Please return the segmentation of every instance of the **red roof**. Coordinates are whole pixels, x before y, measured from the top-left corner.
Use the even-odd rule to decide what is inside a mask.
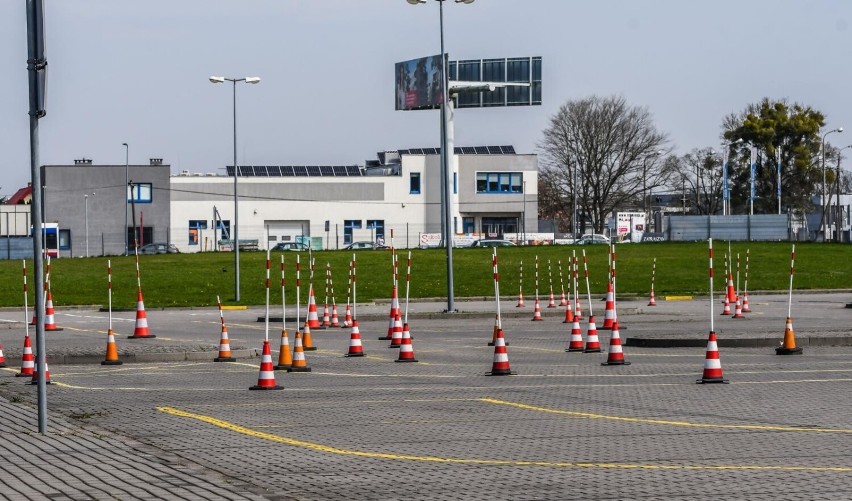
[[[20,189],[5,202],[5,204],[10,205],[25,204],[30,202],[32,194],[32,187],[28,186]]]

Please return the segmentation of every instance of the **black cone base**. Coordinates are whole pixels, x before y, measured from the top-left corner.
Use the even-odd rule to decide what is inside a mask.
[[[309,347],[303,347],[303,350],[306,351],[316,351],[317,349],[317,347],[313,346]]]
[[[803,348],[801,347],[792,348],[792,349],[780,347],[775,349],[777,355],[803,355]]]
[[[728,380],[721,378],[703,378],[696,380],[697,385],[698,384],[711,384],[715,383],[728,384],[729,382]]]
[[[279,370],[277,371],[284,370],[288,370],[292,367],[289,365],[277,365],[272,368],[275,370]]]
[[[256,385],[249,388],[251,390],[283,390],[284,388],[283,386],[279,386],[279,385],[268,387],[270,386],[260,386]]]
[[[57,328],[45,328],[44,331],[47,332],[51,332],[62,331],[65,329],[63,328],[55,327]]]
[[[133,336],[128,336],[127,339],[149,339],[156,338],[156,335],[149,335],[141,336],[131,335]]]
[[[390,336],[385,336],[377,338],[379,340],[390,340],[393,338]]]
[[[121,361],[106,361],[106,360],[101,362],[101,365],[121,365],[124,363]]]
[[[603,366],[614,365],[629,365],[632,363],[625,361],[608,361],[600,364]]]
[[[602,350],[598,348],[599,349],[584,349],[583,352],[586,353],[601,353],[602,351]]]
[[[311,372],[311,368],[309,367],[290,367],[286,369],[289,372]]]
[[[401,359],[403,360],[398,359],[394,361],[397,362],[418,362],[418,360],[416,359]]]
[[[518,374],[516,372],[508,371],[494,371],[484,374],[487,376],[503,376],[514,375]]]
[[[214,359],[214,362],[235,362],[236,360],[236,358],[232,357],[218,357]]]
[[[362,352],[358,353],[348,353],[344,356],[349,357],[362,357],[366,355]]]

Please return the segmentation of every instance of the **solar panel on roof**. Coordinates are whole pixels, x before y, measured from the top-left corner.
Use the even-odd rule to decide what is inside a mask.
[[[347,176],[346,166],[332,166],[332,171],[334,176]]]
[[[254,172],[252,166],[239,166],[239,175],[242,176],[246,177],[250,177],[254,176]]]
[[[488,146],[487,148],[489,154],[496,155],[502,154],[502,151],[500,146]]]
[[[226,175],[231,176],[235,175],[234,174],[234,167],[232,166],[226,166]]]
[[[361,176],[361,171],[359,167],[357,166],[346,166],[346,170],[348,175],[351,176]]]
[[[280,167],[278,166],[267,166],[267,170],[268,176],[275,177],[279,177],[281,176]]]
[[[259,177],[266,177],[268,176],[266,166],[253,166],[254,176]]]
[[[292,166],[279,166],[280,171],[282,177],[292,177],[295,175]]]
[[[470,155],[470,154],[474,154],[476,153],[474,148],[472,147],[462,147],[462,153]]]
[[[332,176],[336,175],[334,173],[333,166],[320,166],[320,171],[322,176]]]
[[[308,176],[308,174],[307,167],[303,166],[293,166],[294,174],[296,176]]]
[[[319,166],[307,166],[307,171],[309,176],[321,176],[321,174]]]
[[[502,149],[503,154],[515,154],[515,151],[513,146],[509,145],[505,145],[501,147]]]
[[[478,147],[474,147],[475,153],[478,154],[488,154],[488,148],[484,146],[476,146]]]

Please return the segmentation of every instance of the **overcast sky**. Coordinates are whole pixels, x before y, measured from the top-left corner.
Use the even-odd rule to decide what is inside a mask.
[[[84,156],[99,164],[124,164],[124,142],[130,143],[130,163],[147,163],[150,157],[164,158],[174,172],[219,172],[232,161],[232,88],[207,82],[210,75],[262,77],[260,85],[237,87],[239,164],[265,165],[316,164],[362,164],[379,150],[439,146],[439,117],[436,111],[394,112],[393,63],[439,52],[439,8],[434,0],[414,7],[403,0],[45,0],[48,77],[47,116],[40,121],[41,164],[66,164]],[[519,153],[533,153],[550,118],[564,102],[592,95],[621,95],[632,105],[647,107],[677,153],[718,144],[722,117],[766,96],[801,102],[826,113],[829,127],[852,126],[852,3],[848,0],[476,0],[472,5],[445,2],[445,44],[451,59],[543,56],[543,106],[460,110],[456,115],[456,146],[513,144]],[[0,9],[0,194],[10,195],[30,179],[25,0],[1,0]],[[852,133],[829,136],[837,147],[852,143]]]

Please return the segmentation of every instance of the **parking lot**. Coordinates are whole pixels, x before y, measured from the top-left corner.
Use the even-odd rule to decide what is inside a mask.
[[[52,364],[48,391],[50,414],[76,427],[137,446],[140,465],[152,460],[205,483],[195,491],[200,498],[249,496],[286,499],[844,499],[852,489],[852,404],[849,399],[852,346],[806,346],[804,356],[777,357],[771,347],[720,349],[726,385],[699,385],[705,354],[704,348],[624,348],[629,366],[601,366],[607,353],[565,353],[569,333],[558,309],[545,312],[544,322],[531,322],[530,300],[523,311],[504,303],[507,349],[514,376],[488,377],[495,349],[488,346],[494,321],[490,303],[458,303],[459,316],[431,315],[440,305],[412,304],[411,330],[417,363],[395,363],[398,351],[377,339],[387,331],[386,306],[365,307],[360,327],[366,357],[348,359],[349,329],[314,330],[315,351],[305,353],[311,373],[275,372],[282,391],[247,391],[258,380],[258,359],[241,357],[236,363],[214,363],[211,358],[178,362],[130,363],[111,368],[95,364]],[[706,339],[709,326],[706,301],[662,301],[655,310],[625,300],[621,336],[692,336]],[[157,340],[117,340],[122,351],[131,343],[151,343],[148,352],[174,353],[169,347],[216,345],[219,319],[216,310],[149,311],[149,322]],[[847,296],[824,294],[797,298],[796,332],[800,339],[848,333]],[[787,296],[755,296],[748,319],[717,319],[719,338],[782,337]],[[104,312],[69,311],[56,313],[63,332],[48,333],[48,347],[75,344],[62,335],[93,346],[105,342]],[[226,312],[233,346],[258,350],[265,332],[260,309]],[[0,393],[22,407],[35,402],[35,389],[6,369],[0,376]],[[22,326],[0,330],[11,368],[18,365],[8,354],[22,334]],[[119,333],[127,334],[133,313],[123,313],[117,321]],[[278,348],[280,323],[270,329],[273,350]],[[606,348],[610,333],[600,330],[601,342]],[[98,498],[93,486],[77,489]],[[13,319],[15,312],[2,312],[0,319]]]

